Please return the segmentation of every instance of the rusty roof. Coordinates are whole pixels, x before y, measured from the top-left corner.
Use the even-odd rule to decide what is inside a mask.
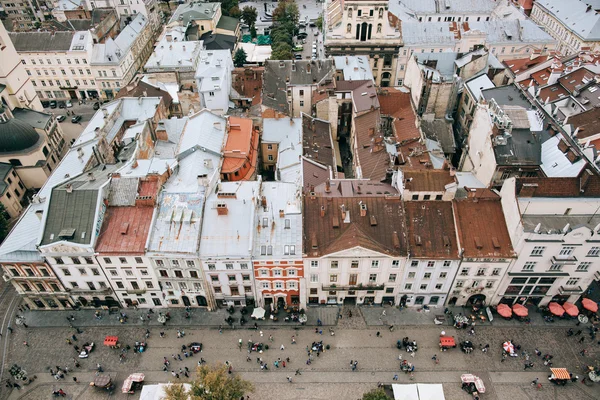
[[[229,116],[229,130],[225,146],[223,163],[221,172],[224,174],[228,173],[232,173],[242,168],[245,163],[250,163],[251,165],[248,177],[252,175],[257,161],[258,153],[257,149],[259,140],[257,132],[253,128],[253,124],[252,119]]]
[[[458,257],[458,246],[451,202],[435,201],[409,201],[404,204],[406,214],[409,246],[411,257],[420,258],[436,258],[441,259]]]
[[[108,207],[104,220],[103,227],[96,246],[96,251],[101,254],[144,254],[145,250],[145,246],[152,221],[154,207],[150,206],[135,206],[133,207]]]
[[[168,109],[172,104],[172,97],[168,92],[150,84],[139,80],[137,84],[133,83],[121,88],[118,92],[115,98],[116,99],[127,97],[162,97],[165,105]]]
[[[475,258],[500,258],[513,257],[514,253],[506,225],[501,203],[498,199],[494,200],[473,199],[453,200],[454,213],[457,224],[456,228],[460,239],[460,248],[464,250],[464,257]]]
[[[261,104],[262,100],[261,96],[262,94],[263,79],[264,67],[247,67],[245,68],[234,68],[232,75],[232,86],[241,96],[252,99],[252,105]]]
[[[569,92],[563,87],[557,83],[556,84],[550,85],[540,89],[540,91],[538,95],[539,99],[543,102],[552,102],[556,100],[561,99],[569,95]]]
[[[383,135],[380,128],[380,123],[381,119],[379,109],[368,112],[354,118],[355,134],[355,145],[357,150],[355,156],[361,169],[361,173],[363,178],[381,181],[386,178],[386,172],[390,166],[391,159],[386,147]]]
[[[580,177],[570,177],[566,178],[562,177],[554,178],[517,178],[516,183],[516,193],[518,197],[600,197],[600,178],[589,170],[584,170]]]
[[[403,172],[405,181],[404,185],[406,189],[415,192],[441,192],[445,191],[445,186],[456,181],[455,180],[448,170],[433,170],[429,169],[421,170],[405,169]]]
[[[304,200],[304,252],[309,257],[318,257],[350,249],[359,246],[369,250],[392,256],[407,256],[406,223],[402,202],[398,198],[372,197],[332,197],[306,196]],[[361,216],[361,207],[366,208],[363,216]]]
[[[336,169],[336,163],[334,158],[334,154],[332,138],[330,132],[330,127],[329,122],[315,118],[313,118],[306,114],[302,114],[302,121],[303,155],[311,160]]]
[[[317,186],[326,182],[326,180],[330,178],[329,168],[319,163],[303,158],[302,163],[303,180],[304,190],[308,192],[313,191]]]
[[[600,131],[600,108],[594,108],[568,117],[564,124],[569,124],[573,126],[573,131],[577,130],[575,137],[580,140],[597,135]]]
[[[372,196],[378,197],[385,196],[393,196],[400,197],[398,191],[389,183],[365,179],[330,179],[314,187],[313,192],[325,197],[348,197],[361,196],[359,197]]]
[[[421,136],[419,130],[416,126],[416,116],[411,104],[410,93],[397,90],[393,88],[384,88],[379,94],[380,109],[382,114],[393,118],[394,131],[397,142],[401,144],[419,139]]]
[[[549,56],[540,56],[534,57],[533,59],[529,58],[524,58],[508,60],[502,61],[514,74],[525,71],[543,62],[548,60]]]
[[[579,91],[589,82],[594,81],[594,73],[586,68],[584,67],[576,70],[569,74],[562,77],[558,80],[561,85],[568,91],[572,94],[575,90]]]

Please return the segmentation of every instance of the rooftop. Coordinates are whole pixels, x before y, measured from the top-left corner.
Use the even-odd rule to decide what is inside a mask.
[[[542,63],[547,61],[549,57],[540,55],[532,58],[520,58],[502,61],[512,72],[516,74],[521,73],[538,65]]]
[[[12,32],[8,34],[18,53],[31,52],[66,52],[70,50],[72,41],[77,33],[75,32],[20,32],[18,33]]]
[[[569,96],[569,92],[563,87],[558,83],[550,85],[540,88],[538,95],[539,99],[544,103],[549,103]]]
[[[517,178],[516,183],[516,195],[519,197],[565,197],[569,198],[582,197],[600,197],[600,177],[587,170],[581,174],[581,177],[533,178]]]
[[[565,226],[570,231],[577,229],[581,227],[585,227],[595,232],[597,226],[600,224],[600,216],[594,215],[522,215],[521,219],[523,226],[525,232],[533,232],[541,234],[558,234],[564,237],[564,232]]]
[[[397,190],[389,183],[385,183],[367,179],[328,179],[313,188],[312,192],[319,194],[324,197],[372,197],[390,196],[393,198],[399,198],[400,196]]]
[[[309,257],[318,257],[360,247],[372,251],[391,256],[407,256],[406,221],[402,202],[398,198],[389,199],[382,196],[376,197],[312,197],[306,196],[304,200],[304,253]]]
[[[250,163],[250,167],[246,176],[242,179],[248,179],[253,175],[256,170],[257,159],[258,155],[258,147],[259,135],[254,131],[252,119],[229,116],[229,130],[226,143],[224,147],[224,158],[221,173],[225,174],[234,172],[239,170],[248,163]]]
[[[305,157],[314,161],[330,167],[335,170],[336,166],[335,156],[329,122],[315,118],[313,118],[306,114],[302,114],[302,125],[303,131],[302,135],[303,141],[303,150],[302,152]]]
[[[571,125],[574,131],[576,131],[575,137],[581,142],[584,142],[586,138],[600,134],[600,108],[594,108],[568,117],[565,123]]]
[[[460,246],[464,251],[463,256],[469,258],[500,258],[513,257],[514,253],[506,225],[501,203],[498,199],[491,200],[485,199],[472,199],[457,200],[453,201],[454,213],[457,223],[457,231],[460,242]]]
[[[483,74],[466,81],[465,85],[472,94],[476,102],[480,102],[482,95],[482,91],[486,89],[495,88],[495,84],[491,81],[487,75]]]
[[[301,258],[302,254],[302,211],[301,195],[295,183],[277,182],[262,182],[260,190],[261,203],[257,206],[254,226],[256,231],[254,243],[253,258],[258,259],[272,259]]]
[[[225,50],[231,52],[234,50],[237,40],[235,36],[226,34],[220,34],[210,31],[203,34],[200,38],[203,41],[205,50]]]
[[[356,143],[352,144],[356,149],[354,156],[360,168],[359,177],[381,181],[385,179],[392,159],[385,142],[383,133],[381,131],[381,116],[378,108],[376,109],[354,117],[355,137]],[[396,150],[392,145],[394,154]]]
[[[587,68],[583,67],[576,70],[570,73],[559,78],[558,82],[566,89],[569,93],[574,94],[575,91],[580,91],[589,83],[594,81],[595,74]]]
[[[126,86],[121,88],[117,93],[115,99],[124,98],[136,98],[141,96],[146,97],[162,97],[164,103],[167,108],[171,106],[173,100],[171,96],[168,92],[146,82],[140,80],[136,83],[132,83]]]
[[[444,153],[449,154],[454,154],[456,151],[456,143],[451,122],[444,119],[434,119],[430,121],[428,120],[422,119],[420,125],[422,131],[426,138],[439,142]]]
[[[392,117],[396,141],[400,144],[411,142],[420,138],[420,134],[419,130],[416,126],[416,117],[411,104],[410,92],[401,91],[393,88],[384,88],[379,95],[379,99],[381,114]]]
[[[367,56],[333,56],[336,70],[341,70],[343,75],[343,79],[347,81],[366,80],[373,82],[373,76],[368,58]]]
[[[216,193],[211,193],[207,200],[207,206],[204,213],[204,219],[199,254],[204,258],[220,257],[237,258],[250,258],[253,253],[253,237],[256,229],[255,222],[255,216],[259,202],[260,181],[241,181],[237,182],[221,182]],[[270,210],[274,213],[279,211]]]
[[[44,130],[47,128],[48,124],[52,119],[52,115],[48,113],[37,111],[31,109],[23,108],[16,108],[12,110],[14,118],[26,123],[37,129]]]
[[[317,186],[324,184],[327,180],[331,178],[329,168],[321,164],[307,159],[303,157],[302,160],[303,186],[303,190],[306,192],[314,191]]]
[[[419,53],[413,55],[421,70],[430,75],[434,83],[453,81],[454,77],[455,65],[458,53],[443,52],[445,53]]]
[[[486,36],[486,41],[489,45],[527,43],[556,43],[554,39],[531,20],[509,19],[493,20],[482,22],[466,22],[462,23],[463,35],[467,35],[471,32],[475,31],[484,32]]]
[[[206,20],[212,20],[221,6],[220,3],[192,2],[180,4],[174,12],[168,24],[170,25],[176,23],[186,27],[191,21]]]
[[[320,85],[332,81],[335,71],[333,60],[315,60],[317,61],[291,60],[280,61],[274,60],[268,60],[265,64],[265,71],[263,77],[263,105],[281,112],[286,113],[290,112],[287,100],[287,85],[294,85],[305,86],[312,85]]]
[[[577,177],[587,165],[586,159],[580,157],[571,149],[559,144],[562,142],[561,135],[555,135],[542,143],[541,168],[547,177]]]
[[[536,3],[541,6],[561,22],[565,28],[573,32],[585,40],[600,40],[600,16],[594,11],[599,6],[595,3],[595,9],[587,11],[587,4],[590,2],[582,1],[572,1],[566,2],[562,0],[536,0]]]
[[[143,14],[139,13],[135,17],[126,27],[122,29],[116,39],[109,38],[103,43],[95,44],[93,47],[92,58],[90,64],[104,65],[108,64],[113,65],[119,65],[123,58],[127,55],[130,48],[135,42],[139,34],[141,33],[148,23],[147,19]]]
[[[277,162],[276,179],[281,181],[301,183],[301,167],[300,162],[303,151],[303,132],[302,123],[300,118],[263,118],[263,131],[261,138],[261,143],[279,143]]]
[[[152,218],[154,210],[154,206],[136,206],[130,207],[125,206],[121,207],[108,207],[104,217],[103,228],[99,236],[95,249],[100,254],[114,253],[119,255],[128,253],[135,254],[143,254],[145,251],[145,246],[152,222]]]
[[[404,180],[404,185],[405,189],[415,192],[443,192],[446,190],[446,186],[450,184],[455,183],[455,179],[450,174],[448,170],[417,170],[407,169],[402,171]]]
[[[507,85],[493,88],[485,89],[481,91],[482,96],[489,102],[493,98],[497,104],[501,106],[519,106],[527,109],[531,109],[531,104],[527,99],[515,85]]]
[[[237,28],[240,23],[240,19],[222,15],[224,16],[221,16],[217,24],[217,29],[221,29],[236,32]]]
[[[228,89],[222,87],[228,80],[226,75],[231,73],[233,66],[233,62],[231,56],[231,52],[228,50],[200,50],[200,56],[197,68],[195,73],[195,77],[201,80],[200,87],[197,89],[202,92],[212,91],[216,89]]]
[[[404,204],[406,213],[409,245],[411,257],[420,258],[436,258],[441,259],[454,258],[458,258],[458,247],[452,207],[452,202],[434,201],[411,201]]]
[[[9,186],[5,181],[5,180],[7,176],[13,169],[12,165],[8,163],[0,162],[0,196],[4,195],[5,191],[8,187]]]
[[[491,0],[445,0],[446,8],[438,7],[436,0],[392,0],[390,3],[390,10],[393,12],[395,4],[402,5],[418,14],[437,14],[441,15],[450,14],[463,14],[467,12],[475,14],[490,14],[494,10],[498,3]]]
[[[203,47],[203,41],[167,41],[165,36],[157,45],[144,66],[145,70],[158,69],[167,69],[171,68],[182,69],[196,69],[199,54]]]
[[[453,44],[457,42],[456,34],[450,29],[452,23],[446,22],[420,22],[416,21],[408,22],[402,22],[402,37],[405,46],[417,46],[425,44],[436,44],[440,45],[447,44]],[[392,0],[390,3],[390,8],[394,1]]]

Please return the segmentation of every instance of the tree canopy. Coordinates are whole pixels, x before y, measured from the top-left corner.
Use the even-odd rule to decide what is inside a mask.
[[[382,388],[378,388],[368,392],[363,395],[362,400],[392,400],[385,392]]]
[[[226,366],[199,366],[196,370],[196,376],[190,383],[191,387],[189,391],[186,391],[183,384],[179,383],[168,385],[165,389],[166,400],[205,400],[227,400],[238,399],[248,393],[253,392],[254,388],[251,383],[242,379],[238,376],[233,374],[229,374]]]
[[[273,12],[273,24],[271,29],[272,49],[271,59],[276,60],[288,60],[293,58],[292,47],[294,46],[293,37],[297,34],[298,28],[299,13],[297,5],[293,0],[285,0],[279,2],[277,7]]]
[[[243,48],[240,48],[235,52],[233,62],[235,67],[243,67],[244,63],[245,65],[247,61],[247,55]]]
[[[244,22],[246,24],[251,28],[254,27],[258,17],[258,13],[255,7],[250,6],[246,6],[242,9],[241,14],[241,18]]]

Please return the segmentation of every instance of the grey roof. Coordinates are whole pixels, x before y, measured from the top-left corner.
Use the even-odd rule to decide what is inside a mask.
[[[191,21],[198,20],[211,20],[220,6],[220,3],[192,2],[184,4],[178,6],[168,24],[175,22],[179,23],[183,26],[187,26]]]
[[[335,72],[335,67],[332,59],[312,61],[304,60],[287,60],[283,61],[269,60],[265,62],[265,69],[263,77],[263,105],[285,113],[289,113],[289,107],[287,101],[287,85],[316,85],[332,79]],[[310,64],[310,72],[306,71]],[[289,83],[285,82],[289,79]],[[295,67],[293,71],[292,66]]]
[[[8,185],[5,181],[5,180],[7,176],[13,168],[11,164],[7,163],[0,162],[0,196],[3,195]]]
[[[203,34],[200,39],[204,42],[204,48],[207,50],[227,50],[231,51],[234,49],[237,39],[235,36],[222,34],[215,34],[211,31],[210,31]]]
[[[37,129],[45,130],[48,123],[51,119],[53,115],[46,113],[24,108],[15,108],[12,112],[15,118],[28,124]]]
[[[389,6],[392,12],[396,4],[401,5],[419,14],[462,14],[466,13],[475,14],[490,14],[498,4],[495,0],[443,0],[438,2],[441,4],[438,11],[437,0],[391,0]],[[448,4],[448,9],[443,5]]]
[[[509,136],[503,135],[506,139],[505,144],[494,144],[494,150],[496,161],[498,165],[541,165],[541,141],[540,137],[529,129],[512,129]]]
[[[454,32],[450,31],[450,22],[402,22],[402,38],[405,46],[429,44],[452,44],[457,42]]]
[[[12,118],[5,121],[0,121],[0,153],[4,156],[21,152],[29,152],[34,148],[41,146],[43,140],[41,135],[30,125],[16,118]]]
[[[108,199],[109,203],[109,206],[134,206],[138,191],[139,178],[120,177],[122,178],[116,178],[111,180]]]
[[[66,240],[70,242],[83,244],[90,243],[90,239],[93,235],[94,223],[94,218],[97,210],[98,190],[75,190],[70,194],[63,188],[56,188],[53,191],[48,210],[47,218],[44,233],[42,240],[42,245],[48,244],[62,240]]]
[[[455,69],[454,66],[458,53],[453,53],[446,52],[442,53],[423,53],[414,55],[418,61],[419,64],[423,65],[422,69],[432,72],[434,81],[435,81],[441,78],[444,81],[452,81],[453,79]]]
[[[593,230],[600,222],[600,216],[594,215],[523,215],[521,218],[525,232],[533,232],[537,225],[541,224],[540,229],[540,233],[546,233],[551,230],[554,231],[561,231],[568,223],[572,230],[583,226]]]
[[[444,153],[448,154],[452,154],[456,152],[456,144],[451,123],[442,119],[436,119],[429,121],[425,119],[421,119],[421,129],[426,138],[439,142]]]
[[[240,20],[236,18],[227,16],[221,16],[217,24],[217,29],[222,29],[231,31],[235,31],[237,28],[238,24],[240,24]]]
[[[70,48],[74,33],[75,32],[57,32],[53,33],[49,32],[21,32],[17,33],[8,33],[11,39],[17,52],[45,52],[68,51]]]
[[[482,22],[468,22],[470,30],[477,30],[486,33],[486,42],[489,44],[495,44],[538,43],[549,43],[556,42],[550,35],[545,32],[530,20],[522,20],[515,19],[511,20],[493,20]]]
[[[599,2],[591,0],[582,1],[572,0],[568,1],[562,0],[536,0],[536,3],[544,8],[552,15],[561,22],[566,29],[570,30],[585,40],[600,40],[600,15],[594,11],[600,8]],[[587,13],[587,5],[589,4],[594,7]]]
[[[484,98],[489,101],[489,100],[494,99],[498,105],[503,106],[520,106],[527,109],[531,109],[531,105],[525,97],[520,91],[520,90],[513,85],[504,86],[487,89],[482,90],[481,93]]]

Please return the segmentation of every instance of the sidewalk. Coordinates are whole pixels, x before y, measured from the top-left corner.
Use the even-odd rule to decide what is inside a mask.
[[[52,327],[67,327],[71,324],[76,327],[130,326],[140,326],[157,327],[162,325],[157,320],[160,313],[170,313],[171,319],[165,324],[170,327],[196,327],[201,326],[216,329],[220,326],[227,328],[228,326],[225,320],[230,314],[224,309],[219,309],[213,312],[202,309],[191,309],[189,319],[185,318],[185,308],[171,308],[169,309],[157,309],[147,319],[148,311],[141,309],[121,309],[128,317],[128,321],[122,325],[119,321],[120,314],[116,313],[109,315],[107,311],[102,311],[102,318],[98,319],[94,317],[95,310],[47,311],[32,310],[22,313],[28,326],[33,328]],[[307,319],[306,326],[316,326],[319,318],[324,326],[336,325],[337,321],[338,307],[333,306],[306,308]],[[277,328],[292,328],[300,325],[297,323],[281,321],[273,321],[269,319],[254,321],[250,317],[252,311],[250,307],[244,318],[249,321],[241,328],[239,320],[242,315],[238,307],[232,316],[235,320],[233,327],[238,328],[253,329],[255,321],[259,327]],[[75,316],[75,321],[69,322],[67,317],[71,315]],[[285,314],[280,313],[280,318]]]

